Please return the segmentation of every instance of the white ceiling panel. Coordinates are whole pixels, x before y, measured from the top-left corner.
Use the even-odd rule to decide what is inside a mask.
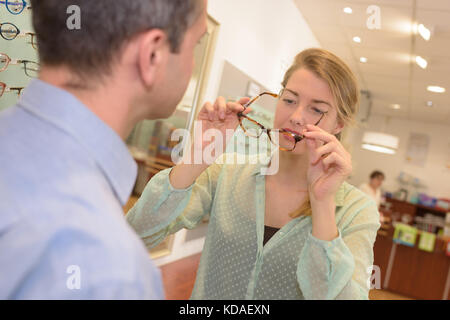
[[[322,47],[331,51],[343,59],[355,73],[362,89],[370,91],[373,99],[372,113],[421,121],[434,122],[449,125],[450,119],[450,0],[337,0],[294,0],[307,21]],[[366,10],[369,5],[380,6],[381,30],[369,30],[366,23],[369,16]],[[431,41],[426,41],[413,33],[413,22],[422,23],[432,30]],[[447,92],[443,94],[430,93],[425,89],[429,85],[438,85],[446,88]],[[416,65],[415,58],[418,54],[428,61],[428,67],[424,70]],[[429,99],[435,103],[434,111],[424,107]],[[353,13],[349,15],[343,12],[343,7],[352,7]],[[395,110],[389,107],[396,103],[401,105],[401,110]],[[358,44],[352,40],[355,35],[363,40]],[[367,57],[367,63],[360,63],[360,57]]]
[[[450,13],[450,1],[448,0],[417,0],[417,7],[420,9],[431,9],[441,11],[449,11]]]

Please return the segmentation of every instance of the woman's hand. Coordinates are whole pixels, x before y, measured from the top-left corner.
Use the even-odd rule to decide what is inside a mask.
[[[169,176],[171,185],[176,189],[184,189],[192,185],[204,170],[218,157],[223,153],[227,142],[226,130],[230,129],[234,131],[239,123],[237,113],[245,109],[243,106],[251,99],[247,98],[243,98],[236,102],[226,102],[223,97],[219,97],[214,104],[206,102],[198,114],[197,121],[194,125],[194,142],[189,146],[190,150],[184,154],[182,161],[173,168]],[[219,130],[222,135],[223,143],[223,150],[214,150],[214,155],[207,155],[214,159],[204,159],[204,152],[206,147],[212,143],[203,137],[209,128]],[[197,129],[199,124],[201,124],[201,131]],[[250,112],[249,107],[244,113]],[[198,152],[200,157],[195,156]],[[214,160],[211,162],[208,160]]]
[[[200,148],[202,152],[212,142],[203,138],[206,132],[211,129],[216,129],[221,133],[223,138],[222,145],[224,150],[214,150],[214,158],[216,158],[224,152],[227,142],[227,138],[230,138],[230,136],[227,137],[226,132],[228,129],[234,131],[239,124],[237,113],[244,110],[243,104],[244,105],[251,99],[246,97],[241,99],[237,102],[229,102],[227,103],[223,97],[218,97],[214,104],[208,102],[204,104],[198,115],[197,120],[200,121],[202,127],[201,134],[195,129],[195,134],[194,141],[196,148]],[[248,113],[252,110],[249,107],[244,113]]]
[[[308,151],[309,163],[309,168],[307,173],[307,177],[310,194],[311,203],[319,201],[333,201],[336,193],[341,185],[352,171],[351,155],[345,149],[337,138],[333,135],[314,125],[307,125],[307,131],[303,132],[306,139],[306,143]]]

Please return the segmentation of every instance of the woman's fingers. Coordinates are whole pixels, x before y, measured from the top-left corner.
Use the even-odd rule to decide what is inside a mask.
[[[229,113],[233,112],[236,113],[244,111],[244,105],[248,103],[250,100],[251,99],[247,97],[243,97],[245,98],[242,98],[238,101],[237,102],[233,101],[228,102],[227,105]]]
[[[214,105],[216,114],[215,115],[215,119],[224,120],[227,109],[227,104],[225,98],[220,96],[221,97],[218,97]]]
[[[333,142],[337,141],[336,137],[333,135],[324,131],[307,131],[303,133],[304,136],[308,138],[311,138],[320,140],[326,143]]]
[[[312,158],[311,160],[311,164],[315,165],[320,159],[320,158],[324,157],[328,154],[332,152],[337,150],[336,144],[335,144],[331,142],[321,146],[320,147],[316,149],[313,160]]]
[[[199,115],[199,118],[203,120],[206,120],[205,117],[211,121],[213,120],[214,107],[210,102],[206,102],[203,107]]]
[[[331,166],[334,166],[338,168],[344,175],[350,174],[352,170],[351,161],[350,163],[341,155],[335,152],[333,152],[325,158],[323,160],[324,167],[326,172]]]
[[[244,111],[244,114],[246,114],[252,110],[249,108],[244,109],[243,105],[244,105],[250,101],[250,98],[245,97],[236,102],[226,102],[225,97],[218,97],[214,103],[206,102],[203,107],[199,115],[199,119],[203,120],[218,121],[216,120],[224,121],[227,117],[229,115]]]

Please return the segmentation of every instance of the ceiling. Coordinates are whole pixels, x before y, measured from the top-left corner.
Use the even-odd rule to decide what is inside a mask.
[[[348,64],[357,76],[362,90],[370,91],[372,98],[372,107],[371,114],[450,125],[450,0],[293,0],[306,20],[322,47],[336,54]],[[372,5],[380,7],[381,28],[372,30],[367,27],[367,22],[371,15],[365,11]],[[425,41],[420,35],[413,32],[412,26],[414,22],[424,24],[431,32],[431,40]],[[446,93],[433,93],[426,90],[430,84],[446,88]],[[429,66],[425,69],[420,68],[414,61],[417,55],[426,59]],[[346,6],[352,8],[352,14],[343,13]],[[356,36],[361,37],[361,43],[357,43],[352,40]],[[367,63],[360,63],[360,57],[367,57]],[[392,104],[400,104],[400,109],[396,110],[392,108]],[[428,101],[434,102],[432,107],[427,106]]]

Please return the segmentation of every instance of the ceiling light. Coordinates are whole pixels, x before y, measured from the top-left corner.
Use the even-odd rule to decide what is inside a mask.
[[[416,56],[416,62],[422,69],[426,69],[427,65],[427,61],[423,58],[420,56]]]
[[[384,147],[368,144],[362,144],[362,148],[368,150],[381,153],[391,154],[395,154],[395,151],[391,149]]]
[[[352,8],[348,7],[345,7],[343,10],[344,12],[348,14],[352,14]]]
[[[427,41],[430,39],[431,33],[429,29],[427,28],[422,24],[421,23],[418,27],[418,32],[422,37],[424,39]]]
[[[391,106],[392,108],[397,110],[401,108],[402,107],[398,104],[392,104]]]
[[[447,90],[445,88],[437,86],[428,86],[427,89],[428,91],[438,93],[443,93]]]
[[[396,150],[397,150],[399,141],[398,137],[378,132],[365,132],[363,138],[362,144],[362,148],[368,150],[382,153],[391,154],[395,154]]]
[[[361,57],[360,60],[361,63],[365,63],[369,60],[365,57]]]
[[[357,43],[361,43],[361,38],[356,36],[354,38],[353,36],[353,41]]]

